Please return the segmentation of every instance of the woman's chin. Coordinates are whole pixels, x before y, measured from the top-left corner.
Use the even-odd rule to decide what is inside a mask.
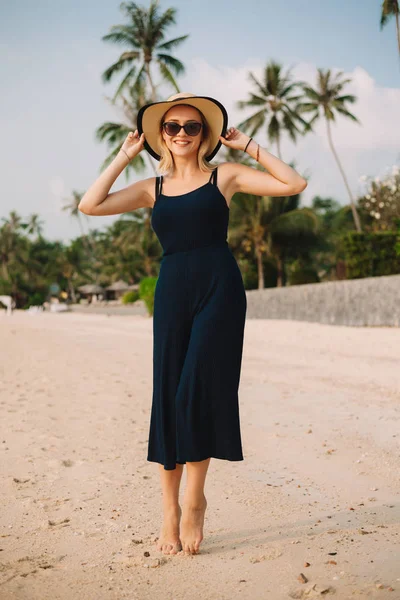
[[[195,153],[195,150],[191,147],[179,147],[175,145],[171,148],[171,152],[176,155],[179,156],[189,156],[194,153]]]

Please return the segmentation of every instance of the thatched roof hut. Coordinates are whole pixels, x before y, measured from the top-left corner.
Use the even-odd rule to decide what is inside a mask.
[[[87,295],[94,294],[100,294],[105,292],[104,288],[96,284],[86,284],[84,285],[79,287],[77,290],[83,294],[89,294]]]
[[[127,283],[121,279],[106,287],[107,292],[108,291],[123,292],[128,291],[130,287],[128,283]]]

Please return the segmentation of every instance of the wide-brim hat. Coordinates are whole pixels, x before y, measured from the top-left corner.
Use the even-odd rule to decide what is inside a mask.
[[[160,128],[160,123],[163,116],[171,107],[181,104],[193,106],[201,112],[206,120],[210,130],[210,152],[205,157],[208,162],[216,155],[222,144],[218,137],[225,135],[227,127],[228,117],[225,107],[216,99],[206,96],[199,96],[189,93],[179,93],[169,98],[165,101],[156,102],[147,104],[140,108],[137,118],[137,126],[139,134],[145,133],[145,138],[144,147],[156,160],[160,160],[160,155],[161,149],[159,145],[161,137]]]

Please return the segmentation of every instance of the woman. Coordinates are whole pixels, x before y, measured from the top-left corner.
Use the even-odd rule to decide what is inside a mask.
[[[167,101],[148,104],[139,110],[137,131],[129,133],[116,157],[83,196],[78,208],[85,214],[98,216],[119,214],[145,207],[152,207],[151,225],[164,249],[155,292],[153,323],[153,392],[147,460],[159,463],[163,496],[164,520],[156,547],[165,554],[196,554],[203,539],[203,525],[207,503],[204,493],[205,480],[211,457],[234,461],[243,460],[240,431],[238,397],[246,307],[246,296],[239,268],[227,244],[227,233],[231,197],[238,192],[257,195],[286,196],[296,194],[305,189],[307,182],[293,169],[234,127],[227,128],[226,109],[215,99],[182,92],[170,97]],[[160,163],[158,171],[164,176],[147,178],[115,192],[109,190],[123,169],[144,148]],[[209,164],[222,145],[237,150],[244,150],[269,172],[264,172],[238,163],[226,162],[216,166]],[[187,467],[187,482],[182,513],[179,503],[179,488],[184,463]]]

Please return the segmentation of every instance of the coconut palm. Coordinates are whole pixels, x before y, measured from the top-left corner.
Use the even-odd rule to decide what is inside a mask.
[[[317,221],[313,212],[307,209],[299,209],[300,194],[284,197],[254,196],[249,194],[239,193],[234,196],[231,206],[229,242],[234,252],[243,249],[247,251],[253,251],[257,263],[258,281],[258,289],[264,289],[263,257],[268,256],[274,259],[277,265],[278,273],[278,287],[285,284],[284,261],[285,263],[284,248],[281,243],[286,230],[285,244],[293,250],[296,244],[302,245],[305,239],[314,243]]]
[[[79,209],[79,204],[84,194],[73,190],[72,192],[72,196],[62,208],[63,211],[68,211],[71,217],[77,219],[81,232],[82,238],[82,242],[91,258],[93,263],[94,263],[96,259],[95,254],[95,241],[94,232],[91,232],[88,225],[88,233],[86,234],[83,227],[82,218],[82,213]],[[89,218],[85,214],[86,219]]]
[[[400,55],[400,32],[399,15],[400,11],[399,4],[398,0],[383,0],[382,5],[381,12],[380,29],[382,30],[387,23],[391,17],[395,17],[396,25],[397,39],[399,55]]]
[[[272,143],[276,143],[278,156],[281,160],[281,137],[283,132],[287,132],[294,143],[298,135],[303,133],[304,128],[307,124],[297,110],[297,101],[300,97],[293,94],[299,83],[291,81],[290,70],[283,74],[281,65],[271,60],[265,67],[262,81],[258,80],[251,71],[248,77],[255,87],[248,99],[237,103],[238,108],[254,107],[257,111],[239,124],[238,128],[253,136],[266,125],[267,139]]]
[[[155,276],[158,269],[158,263],[161,253],[161,246],[153,230],[149,219],[144,211],[137,210],[133,213],[126,213],[121,220],[120,232],[115,243],[123,254],[131,253],[132,267],[136,273],[136,278],[147,276]]]
[[[64,248],[62,253],[58,256],[57,264],[59,271],[66,280],[67,282],[68,291],[73,303],[77,303],[76,290],[77,284],[75,285],[76,280],[80,278],[86,278],[87,274],[85,271],[85,259],[83,247],[78,240],[73,240],[68,247]]]
[[[343,95],[342,92],[346,84],[351,82],[351,79],[342,79],[343,72],[341,71],[333,76],[330,69],[326,70],[318,69],[316,88],[312,88],[308,83],[302,82],[302,87],[306,100],[302,100],[299,104],[299,110],[302,112],[312,113],[312,119],[307,123],[306,131],[312,131],[312,126],[317,119],[323,117],[326,123],[328,142],[344,181],[350,200],[353,217],[357,231],[361,231],[360,219],[356,207],[352,193],[342,166],[333,144],[330,124],[335,120],[336,112],[352,120],[354,122],[361,123],[346,107],[346,103],[354,103],[357,98],[353,95]]]
[[[300,259],[299,264],[303,262],[301,259],[309,255],[311,249],[316,248],[319,243],[319,219],[312,209],[305,207],[306,208],[296,209],[282,213],[272,220],[269,227],[269,252],[275,259],[277,265],[278,275],[277,287],[286,285],[286,271],[285,266],[286,260],[296,258]],[[280,198],[273,198],[273,205],[278,206]]]
[[[150,88],[152,102],[157,100],[157,87],[154,82],[150,63],[155,62],[163,80],[171,84],[176,92],[180,91],[174,76],[184,74],[184,64],[170,53],[189,37],[184,35],[165,42],[166,31],[172,25],[176,24],[176,8],[169,8],[164,12],[159,11],[158,0],[151,0],[149,8],[141,6],[134,2],[124,2],[119,6],[126,14],[130,21],[127,25],[115,25],[111,27],[111,33],[103,36],[103,40],[128,47],[120,56],[119,59],[102,74],[103,82],[109,82],[115,74],[127,70],[115,93],[114,99],[120,94],[127,85],[134,85],[142,83],[146,80]]]
[[[5,224],[8,229],[9,230],[14,233],[15,232],[22,226],[22,218],[17,212],[13,210],[14,211],[10,211],[9,216],[8,218],[2,218],[3,223]]]
[[[27,222],[23,226],[29,235],[36,235],[39,239],[42,235],[43,229],[43,221],[38,214],[35,213],[30,215]]]
[[[136,82],[136,84],[126,87],[130,98],[126,98],[121,92],[117,100],[110,98],[106,98],[110,103],[118,108],[123,114],[123,122],[107,122],[98,127],[95,133],[97,140],[101,142],[105,141],[111,149],[111,151],[106,158],[100,167],[100,173],[110,164],[118,153],[120,148],[129,132],[137,128],[136,118],[140,107],[150,101],[146,96],[145,86],[143,82]],[[145,168],[145,161],[143,157],[143,153],[139,153],[130,161],[125,169],[125,176],[128,181],[130,171],[139,173],[143,172]],[[154,171],[154,164],[151,159],[150,155],[146,152],[150,166]]]
[[[63,211],[68,211],[70,216],[77,219],[81,232],[83,238],[86,234],[83,227],[82,220],[82,213],[79,209],[79,205],[82,198],[84,194],[73,190],[72,193],[72,197],[66,200],[67,204],[65,204],[62,208]]]
[[[22,232],[23,225],[21,216],[15,211],[11,211],[8,218],[2,218],[3,224],[0,228],[0,242],[1,288],[7,288],[7,293],[12,294],[15,300],[18,294],[18,283],[24,278],[25,266],[29,260],[28,243],[27,239],[23,237]]]

